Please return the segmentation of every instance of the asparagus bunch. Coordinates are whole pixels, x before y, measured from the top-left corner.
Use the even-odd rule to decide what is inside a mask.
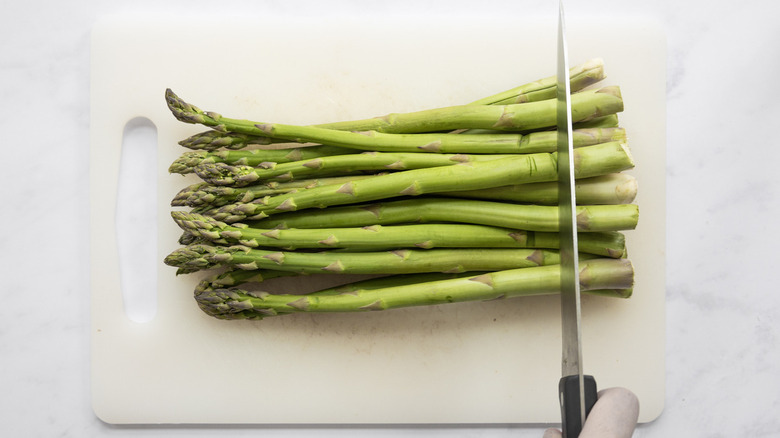
[[[169,166],[170,173],[195,174],[202,182],[187,185],[171,200],[174,207],[190,208],[170,213],[182,230],[181,245],[164,259],[181,274],[221,269],[197,285],[195,302],[208,314],[221,319],[254,319],[291,313],[373,310],[558,292],[560,283],[557,194],[555,77],[549,77],[462,105],[306,126],[226,117],[185,102],[169,89],[164,97],[176,120],[212,128],[179,142],[190,150]],[[624,109],[619,87],[587,88],[604,78],[603,63],[595,59],[571,70],[573,111],[578,225],[583,291],[614,297],[630,297],[633,283],[633,268],[628,260],[624,232],[637,227],[636,180],[624,172],[635,166],[616,115]],[[339,274],[347,284],[293,295],[265,290],[269,278]],[[366,281],[355,279],[364,274],[381,277]]]

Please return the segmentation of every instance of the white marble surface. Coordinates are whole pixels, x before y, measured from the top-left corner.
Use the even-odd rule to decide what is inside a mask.
[[[780,114],[775,74],[780,70],[780,5],[767,1],[744,1],[733,4],[668,0],[628,4],[617,0],[569,1],[568,15],[643,15],[656,18],[668,31],[668,106],[667,367],[666,410],[657,421],[639,426],[635,437],[706,436],[777,436],[780,426],[780,366],[777,283],[772,278],[779,234],[771,217],[779,212],[780,183],[773,169],[780,155],[774,141],[766,139]],[[3,196],[0,262],[3,274],[0,328],[0,436],[263,436],[275,437],[356,436],[540,437],[544,428],[529,426],[387,428],[237,427],[117,427],[104,424],[92,414],[89,393],[89,278],[88,249],[89,31],[95,20],[108,13],[187,14],[214,8],[257,14],[270,18],[300,14],[320,16],[347,14],[412,14],[467,15],[486,20],[496,15],[555,10],[548,1],[413,2],[244,2],[160,1],[106,2],[81,0],[66,2],[43,1],[5,2],[0,19],[0,122],[3,135]]]

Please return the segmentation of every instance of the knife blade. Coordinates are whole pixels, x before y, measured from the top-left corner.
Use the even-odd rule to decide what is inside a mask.
[[[561,275],[562,360],[562,377],[559,382],[559,400],[561,411],[563,437],[579,437],[586,418],[597,398],[595,379],[591,376],[584,376],[582,369],[582,343],[581,312],[577,233],[573,138],[573,130],[571,116],[571,93],[563,3],[559,0],[557,53],[557,149]]]

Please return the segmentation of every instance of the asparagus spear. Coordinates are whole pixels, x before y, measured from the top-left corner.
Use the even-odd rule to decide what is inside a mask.
[[[239,187],[214,186],[206,183],[196,183],[181,190],[172,201],[171,206],[209,207],[213,208],[234,203],[246,203],[269,196],[298,191],[329,184],[343,184],[351,180],[368,178],[372,175],[356,175],[350,176],[286,182],[272,182],[255,186]],[[637,193],[637,183],[633,176],[623,173],[615,173],[607,175],[580,179],[576,183],[577,197],[581,204],[588,205],[632,203]],[[488,189],[445,192],[441,195],[452,197],[553,205],[557,204],[557,184],[553,182],[543,182],[497,187]]]
[[[351,154],[321,157],[303,161],[297,161],[279,164],[272,163],[259,167],[204,162],[194,167],[194,172],[205,181],[214,185],[222,185],[243,186],[261,181],[275,179],[284,181],[323,175],[336,175],[370,171],[392,171],[427,168],[508,158],[512,155],[421,154],[415,153],[396,153],[365,152],[357,154]]]
[[[637,194],[637,181],[633,176],[623,173],[611,174],[576,180],[576,194],[578,202],[584,205],[611,204],[624,204],[633,202]],[[542,182],[498,187],[486,189],[449,192],[445,193],[446,196],[480,199],[549,205],[554,205],[558,203],[558,187],[556,182]]]
[[[195,150],[214,151],[229,143],[229,149],[241,149],[254,144],[265,144],[289,142],[303,143],[308,141],[346,148],[361,150],[393,152],[473,153],[529,153],[555,150],[555,131],[536,131],[524,134],[478,129],[458,130],[447,133],[397,134],[374,131],[343,131],[306,125],[306,131],[301,130],[294,134],[286,132],[284,138],[278,129],[274,138],[213,131],[208,131],[194,135],[179,142],[182,146]],[[618,127],[617,115],[613,114],[588,121],[575,124],[573,141],[575,147],[611,141],[626,141],[625,129]],[[221,136],[230,137],[229,141],[223,140]],[[488,136],[476,138],[476,134]]]
[[[236,286],[245,284],[256,283],[260,283],[275,278],[295,276],[300,275],[294,272],[274,270],[245,270],[237,268],[231,268],[200,281],[196,287],[195,291],[196,293],[217,288]]]
[[[201,309],[209,315],[222,319],[261,319],[265,317],[301,312],[348,312],[391,309],[405,307],[488,300],[558,293],[560,286],[560,265],[544,266],[504,270],[471,276],[381,288],[352,290],[345,293],[318,293],[303,295],[272,294],[264,291],[248,291],[237,288],[208,289],[197,292],[195,298]],[[595,259],[580,262],[580,283],[582,292],[617,297],[630,297],[633,285],[633,268],[630,262],[624,259]]]
[[[553,127],[556,123],[556,99],[550,99],[541,101],[509,105],[462,105],[404,113],[395,113],[369,119],[337,122],[319,125],[319,127],[341,130],[375,131],[395,133],[410,133],[443,131],[461,129],[493,129],[505,131],[526,131]],[[169,89],[166,92],[166,101],[173,115],[179,120],[186,123],[201,124],[222,132],[233,132],[261,136],[271,136],[267,126],[261,123],[225,117],[215,112],[204,111],[195,106],[184,101]],[[572,122],[586,121],[623,111],[623,101],[618,86],[611,86],[595,90],[588,90],[572,95]]]
[[[245,148],[254,145],[268,145],[279,142],[268,137],[264,137],[253,135],[249,135],[232,132],[220,132],[209,130],[189,137],[179,142],[180,145],[189,149],[196,150],[214,151],[222,148],[230,150],[236,150]]]
[[[206,131],[183,140],[178,144],[191,149],[213,150],[221,148],[232,149],[240,149],[255,144],[264,145],[286,141],[262,136],[241,134],[233,132],[226,132]],[[554,76],[536,81],[477,100],[471,103],[477,105],[504,104],[529,102],[556,98],[556,80]],[[603,60],[596,58],[570,69],[571,88],[572,92],[581,90],[605,78]],[[456,153],[466,153],[463,151],[452,151]],[[604,126],[617,126],[615,123]],[[343,129],[353,130],[347,127]]]
[[[497,105],[521,103],[552,99],[556,99],[557,87],[557,76],[550,76],[494,95],[488,96],[473,102],[471,104],[488,105]],[[571,92],[579,91],[600,81],[605,78],[603,60],[599,58],[594,58],[574,67],[570,68],[570,86]]]
[[[479,248],[457,249],[401,249],[390,251],[368,252],[300,252],[254,249],[241,245],[227,247],[202,244],[196,244],[176,249],[165,258],[165,264],[178,268],[183,272],[195,272],[199,270],[228,266],[251,270],[259,269],[288,271],[311,274],[317,273],[350,274],[396,274],[430,272],[454,272],[499,270],[561,263],[557,251],[541,249],[489,249]]]
[[[293,192],[333,184],[343,184],[352,181],[382,174],[383,173],[367,175],[355,175],[297,180],[283,182],[275,181],[267,181],[262,184],[242,187],[236,187],[216,186],[203,182],[190,185],[179,191],[171,202],[171,206],[187,206],[194,207],[209,206],[214,207],[234,203],[247,203],[267,196]]]
[[[195,167],[203,163],[224,163],[234,165],[243,165],[257,167],[268,166],[272,163],[284,163],[352,153],[355,151],[351,149],[320,145],[307,147],[276,149],[255,149],[243,151],[226,150],[222,151],[199,151],[185,152],[169,166],[169,173],[186,174],[192,173]]]
[[[529,205],[515,205],[506,203],[480,200],[424,197],[369,204],[353,205],[316,210],[285,213],[260,220],[251,222],[253,227],[262,228],[307,228],[330,227],[357,227],[375,225],[387,225],[409,223],[429,223],[452,222],[476,224],[533,231],[557,232],[557,208],[553,206]],[[577,206],[578,230],[584,232],[631,230],[636,227],[639,215],[638,206],[634,204]]]
[[[322,249],[345,248],[351,251],[376,251],[400,248],[514,248],[557,249],[559,245],[558,234],[469,224],[423,224],[388,226],[379,225],[349,228],[284,229],[265,229],[251,228],[244,224],[229,225],[206,216],[176,211],[171,213],[174,220],[183,230],[208,240],[215,244],[232,245],[239,244],[253,248],[262,247],[273,247],[291,250],[302,248],[318,248]],[[625,242],[622,233],[583,233],[579,239],[581,252],[611,257],[620,257],[624,254]]]
[[[582,130],[600,128],[614,128],[619,127],[619,119],[617,114],[612,114],[604,116],[595,118],[590,120],[577,123],[573,126],[575,129]]]
[[[524,134],[493,131],[486,133],[387,133],[374,130],[362,131],[348,131],[310,126],[305,126],[276,123],[266,123],[261,125],[264,132],[270,137],[302,143],[311,142],[338,147],[369,151],[392,152],[423,152],[469,154],[491,154],[552,152],[556,150],[556,131],[540,131]],[[577,147],[613,141],[626,141],[625,129],[617,127],[602,128],[595,127],[574,130],[573,145]]]
[[[272,196],[258,203],[226,205],[206,213],[216,219],[227,222],[258,219],[274,214],[306,208],[313,208],[356,203],[401,196],[415,196],[424,194],[469,189],[479,189],[531,182],[553,181],[558,179],[554,154],[543,153],[520,155],[487,161],[423,169],[416,169],[358,180],[342,185],[329,185],[295,193]],[[616,172],[633,167],[633,162],[624,143],[613,142],[575,149],[575,176],[582,178]]]
[[[180,206],[201,207],[205,206],[214,207],[235,203],[246,203],[269,196],[287,193],[292,193],[307,189],[333,184],[343,184],[352,181],[382,174],[356,175],[298,180],[282,182],[276,181],[267,181],[262,184],[250,186],[238,187],[216,186],[203,182],[190,185],[179,191],[171,202],[171,206]]]

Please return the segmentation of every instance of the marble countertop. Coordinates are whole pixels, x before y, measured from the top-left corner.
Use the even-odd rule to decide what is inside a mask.
[[[779,212],[780,183],[772,170],[780,151],[763,137],[780,116],[774,75],[780,70],[780,31],[775,24],[780,5],[763,1],[743,1],[736,7],[712,6],[710,2],[662,0],[631,5],[617,0],[590,0],[587,5],[568,2],[568,15],[640,15],[657,19],[667,31],[667,203],[666,410],[656,421],[638,426],[636,437],[701,436],[775,436],[780,428],[779,366],[780,304],[772,274],[780,235],[768,217]],[[214,6],[204,1],[169,1],[101,2],[94,0],[63,2],[32,1],[7,3],[0,18],[0,126],[4,135],[3,195],[0,266],[4,266],[0,318],[0,436],[237,436],[262,435],[272,437],[357,436],[541,437],[543,426],[437,427],[187,427],[167,426],[120,427],[104,424],[92,413],[89,389],[89,201],[88,197],[90,28],[102,16],[119,13],[184,14]],[[488,20],[493,16],[555,9],[546,1],[439,2],[418,0],[389,2],[239,1],[219,3],[235,12],[262,14],[267,17],[412,14],[465,15]]]

